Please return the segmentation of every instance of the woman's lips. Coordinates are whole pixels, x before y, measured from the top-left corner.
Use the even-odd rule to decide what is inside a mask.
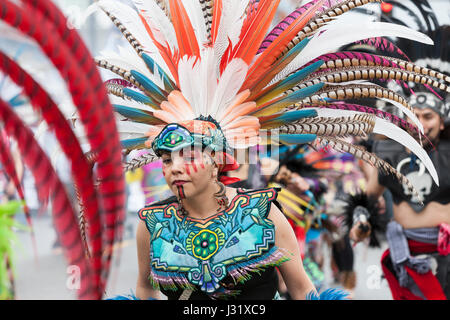
[[[188,181],[177,180],[173,182],[173,185],[178,186],[184,185],[184,184],[188,182]]]

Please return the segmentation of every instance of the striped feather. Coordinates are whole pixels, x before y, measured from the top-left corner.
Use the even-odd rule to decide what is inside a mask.
[[[405,131],[389,122],[379,118],[375,118],[375,122],[373,126],[372,132],[374,133],[383,135],[401,144],[412,152],[417,155],[419,159],[423,162],[426,168],[427,168],[436,184],[439,185],[439,179],[436,171],[433,165],[431,160],[428,155],[422,148],[415,139],[414,139],[407,133]],[[328,117],[332,117],[337,115],[348,116],[359,114],[359,113],[351,111],[338,110],[328,109],[316,109],[318,116]]]
[[[332,137],[318,137],[317,139],[319,143],[325,144],[331,147],[337,151],[342,152],[350,153],[357,158],[363,160],[371,165],[384,172],[390,174],[394,175],[402,184],[406,185],[411,192],[418,198],[420,198],[418,192],[411,183],[405,176],[400,173],[387,162],[379,158],[374,154],[367,151],[361,147],[349,143]]]
[[[255,99],[258,104],[261,104],[275,98],[285,92],[286,92],[294,87],[310,74],[318,69],[323,62],[317,60],[317,62],[299,70],[283,80],[266,88],[259,93],[255,95],[253,99]]]
[[[199,0],[199,2],[201,6],[202,11],[204,20],[205,20],[206,31],[208,36],[208,38],[211,42],[212,37],[211,30],[212,32],[213,12],[214,6],[217,1],[211,0]]]
[[[375,116],[364,114],[356,114],[356,115],[336,117],[325,117],[321,116],[313,117],[308,117],[296,120],[288,124],[281,125],[278,129],[281,133],[296,134],[306,134],[304,133],[314,134],[321,136],[346,137],[350,135],[355,136],[366,136],[373,131],[376,121]]]
[[[39,199],[45,201],[50,198],[52,202],[52,211],[54,224],[69,264],[78,266],[80,271],[81,279],[81,290],[86,290],[93,282],[92,266],[85,256],[79,229],[69,226],[77,226],[76,217],[63,185],[52,166],[49,159],[34,138],[32,132],[18,117],[3,100],[0,99],[0,119],[4,124],[4,128],[8,135],[17,141],[18,148],[26,165],[30,170],[35,180],[36,189]]]
[[[391,90],[383,88],[383,87],[371,84],[367,85],[364,84],[360,85],[345,85],[325,86],[322,90],[318,91],[316,95],[303,99],[299,105],[309,104],[313,103],[320,104],[329,100],[335,101],[351,99],[372,98],[378,98],[388,101],[398,108],[408,116],[420,130],[423,134],[423,126],[414,114],[412,108],[404,98]]]
[[[337,21],[337,23],[334,23],[320,29],[322,32],[316,34],[303,51],[302,54],[295,59],[281,72],[275,77],[273,81],[278,81],[305,64],[321,55],[329,53],[346,44],[375,35],[380,36],[393,36],[405,38],[428,44],[434,43],[429,37],[418,32],[405,27],[389,23],[379,22],[371,22],[356,26],[351,24]],[[352,29],[355,32],[347,32]]]
[[[304,82],[312,81],[311,83],[325,82],[330,83],[336,83],[360,80],[372,80],[376,79],[381,80],[385,80],[406,81],[429,85],[437,88],[443,91],[450,92],[450,87],[445,84],[439,82],[430,77],[411,71],[403,70],[400,68],[380,66],[356,66],[354,67],[350,67],[338,68],[314,73],[304,80]]]
[[[124,184],[122,170],[117,166],[121,160],[116,127],[112,117],[113,113],[99,74],[94,64],[91,55],[75,30],[67,28],[67,20],[61,12],[52,2],[46,1],[28,2],[19,7],[8,1],[0,3],[1,9],[0,18],[34,39],[57,68],[63,76],[67,83],[83,122],[93,151],[98,153],[97,169],[99,179],[108,178],[99,184],[99,195],[102,203],[103,213],[100,217],[106,222],[109,228],[104,239],[106,245],[110,246],[120,234],[119,226],[123,215],[124,200],[123,193]],[[103,280],[107,279],[111,258],[111,252],[107,251],[102,253],[103,263],[101,269],[97,267],[96,272],[101,272]],[[80,298],[91,296],[100,297],[104,291],[94,285],[78,292]],[[17,18],[20,18],[21,24],[17,25]],[[56,43],[59,50],[54,50]],[[95,140],[92,136],[95,131]],[[51,17],[47,21],[46,17]]]
[[[309,23],[305,26],[291,42],[288,46],[288,50],[307,37],[314,34],[322,27],[334,20],[339,16],[350,10],[355,8],[369,3],[379,2],[382,0],[355,0],[337,1],[331,0],[333,1],[329,1],[329,6],[319,14]]]

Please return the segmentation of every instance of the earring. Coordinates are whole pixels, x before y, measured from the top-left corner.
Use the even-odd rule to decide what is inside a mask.
[[[228,208],[229,201],[226,195],[226,188],[224,184],[217,180],[217,184],[218,184],[220,189],[219,190],[218,192],[214,194],[214,198],[215,197],[218,204],[219,204],[219,209],[218,207],[217,212],[224,210]]]

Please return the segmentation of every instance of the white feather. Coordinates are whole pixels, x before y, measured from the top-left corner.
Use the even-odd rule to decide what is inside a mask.
[[[176,47],[177,42],[175,33],[173,25],[170,20],[160,6],[155,3],[155,1],[149,0],[151,1],[139,0],[132,0],[138,10],[140,11],[144,18],[152,21],[154,26],[155,26],[164,34],[166,39],[172,50]]]
[[[199,73],[199,66],[200,62],[195,63],[196,57],[191,57],[185,56],[180,59],[178,66],[178,71],[179,83],[180,89],[183,95],[190,104],[193,109],[195,116],[198,117],[200,113],[199,96],[200,92],[204,90],[204,89],[198,81]]]
[[[129,47],[125,48],[120,46],[117,51],[101,51],[99,56],[95,57],[101,60],[105,60],[114,65],[128,71],[133,70],[139,71],[139,72],[152,79],[153,76],[148,69],[145,64],[136,53],[136,52]]]
[[[392,100],[388,98],[378,98],[378,99],[386,101],[392,104],[406,114],[408,118],[412,120],[414,124],[418,127],[419,130],[423,135],[424,131],[423,126],[413,112],[400,103],[394,100]],[[347,82],[343,83],[327,83],[330,85],[338,85],[351,84],[351,82]],[[360,84],[369,84],[374,85],[373,83],[369,82],[361,82]],[[359,83],[355,82],[355,85]],[[319,95],[314,95],[317,96],[321,96]],[[343,110],[341,111],[345,111],[347,110]]]
[[[171,74],[164,60],[160,55],[158,49],[152,41],[136,11],[132,8],[119,2],[110,0],[99,0],[98,5],[101,9],[114,15],[141,45],[144,51],[149,54],[162,69],[169,75]]]
[[[206,24],[201,6],[198,0],[181,0],[182,3],[189,17],[191,24],[194,29],[199,47],[202,48],[204,44],[208,42],[208,33],[206,28]]]
[[[218,112],[226,107],[235,97],[242,85],[244,81],[248,71],[248,66],[243,60],[238,58],[239,59],[234,59],[227,65],[220,78],[218,84],[212,104],[209,106],[209,110],[208,114],[215,118],[216,118]]]
[[[340,18],[319,29],[311,40],[299,55],[284,69],[278,74],[274,78],[269,85],[282,79],[308,62],[322,55],[336,50],[341,46],[361,40],[374,37],[396,37],[405,38],[427,44],[433,44],[433,41],[427,36],[421,33],[403,26],[389,23],[379,22],[370,22],[355,24],[340,21]]]
[[[424,129],[422,123],[421,123],[413,112],[404,106],[400,103],[396,101],[385,98],[380,99],[388,102],[392,104],[398,108],[404,113],[406,114],[408,118],[410,118],[419,129],[422,134],[424,133]]]
[[[212,48],[206,48],[201,51],[201,58],[196,61],[196,57],[192,57],[190,58],[184,57],[180,60],[178,70],[180,86],[180,89],[183,95],[190,103],[194,111],[195,117],[202,115],[206,116],[211,113],[207,110],[213,105],[214,101],[213,101],[217,88],[217,79],[215,71],[215,68],[217,61],[214,61],[214,52]]]
[[[419,157],[419,159],[423,162],[430,173],[437,186],[439,186],[439,179],[435,168],[431,160],[428,155],[415,139],[414,139],[405,131],[398,127],[393,124],[381,119],[377,118],[373,131],[375,133],[382,134],[398,142],[410,150]]]
[[[213,105],[214,96],[217,90],[218,82],[216,72],[216,67],[218,63],[215,59],[215,54],[213,48],[208,48],[202,51],[202,55],[200,77],[201,84],[202,88],[206,88],[202,92],[202,112],[206,115],[209,107]]]
[[[223,55],[229,44],[229,40],[231,41],[233,46],[238,42],[242,27],[245,17],[245,10],[248,6],[249,0],[229,0],[223,2],[222,14],[218,28],[216,40],[214,44],[214,48],[217,61],[220,61]]]
[[[99,0],[98,5],[103,11],[108,12],[115,16],[123,25],[136,39],[142,46],[146,51],[153,52],[157,52],[157,49],[154,45],[150,37],[146,31],[139,17],[137,12],[132,8],[124,4],[117,1],[107,0]]]
[[[116,122],[118,130],[120,136],[120,140],[125,140],[130,139],[141,138],[147,136],[144,134],[150,130],[150,129],[154,127],[154,126],[141,123],[139,123],[131,121],[121,121],[119,117],[117,119],[116,117]]]
[[[375,118],[375,125],[373,131],[375,133],[384,135],[393,140],[401,144],[410,150],[419,157],[419,159],[423,162],[438,186],[439,186],[439,181],[437,173],[433,164],[427,153],[423,149],[415,139],[410,136],[407,132],[393,124],[383,119]],[[341,110],[322,108],[307,108],[309,109],[313,109],[317,111],[318,117],[346,117],[366,113],[348,110]]]

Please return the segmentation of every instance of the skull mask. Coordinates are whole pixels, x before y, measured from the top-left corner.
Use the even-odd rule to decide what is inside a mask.
[[[416,189],[419,195],[419,198],[414,197],[413,194],[406,185],[403,184],[404,194],[411,197],[411,202],[416,203],[423,202],[426,196],[430,194],[431,192],[433,182],[431,176],[425,172],[425,167],[420,160],[416,160],[416,162],[419,166],[419,170],[411,172],[405,175],[406,177],[412,184]],[[403,166],[411,161],[411,158],[406,158],[399,163],[397,167],[397,171],[402,172],[400,171]]]

